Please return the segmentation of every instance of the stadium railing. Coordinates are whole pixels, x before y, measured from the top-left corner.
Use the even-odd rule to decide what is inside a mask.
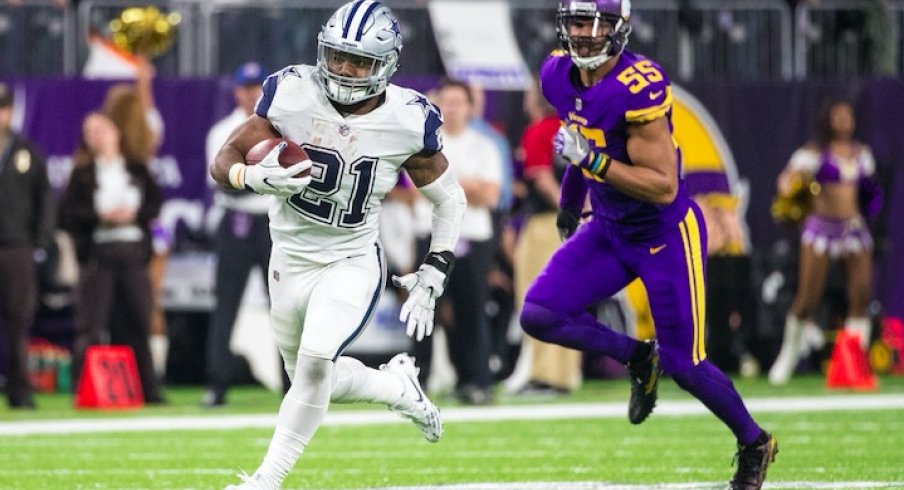
[[[13,74],[46,75],[70,72],[69,67],[65,66],[65,59],[73,60],[71,71],[75,69],[73,53],[67,53],[75,46],[66,43],[74,38],[75,14],[71,8],[60,8],[54,5],[51,0],[28,0],[22,5],[0,4],[0,73]]]
[[[676,77],[685,80],[706,81],[728,79],[744,80],[763,79],[789,79],[793,76],[792,14],[788,4],[782,0],[694,0],[687,5],[690,10],[686,15],[697,17],[684,20],[681,39],[681,64]]]
[[[269,0],[263,3],[238,1],[232,2],[198,2],[199,42],[197,46],[200,74],[230,73],[239,63],[254,59],[273,69],[296,63],[315,63],[317,53],[317,36],[324,22],[342,1]],[[407,54],[400,65],[400,73],[410,74],[441,73],[443,68],[425,4],[404,1],[391,4],[405,34],[406,51],[417,55]]]
[[[795,14],[795,74],[798,79],[831,77],[844,79],[867,75],[886,75],[899,73],[902,62],[893,52],[901,50],[901,39],[894,31],[900,31],[904,24],[904,3],[900,0],[821,0],[817,6],[811,6],[806,3],[798,4]],[[884,3],[887,10],[883,11],[879,6]]]

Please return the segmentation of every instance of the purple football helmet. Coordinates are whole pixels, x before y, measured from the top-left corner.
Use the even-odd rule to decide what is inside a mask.
[[[631,10],[631,0],[560,0],[557,18],[557,27],[558,37],[563,49],[570,54],[573,61],[580,69],[593,70],[611,58],[621,53],[626,46],[631,29],[629,22]]]

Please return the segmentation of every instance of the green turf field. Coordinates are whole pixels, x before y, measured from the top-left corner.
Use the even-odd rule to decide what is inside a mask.
[[[655,488],[656,484],[690,484],[672,488],[710,488],[732,475],[733,440],[728,431],[711,415],[661,416],[655,416],[639,427],[629,425],[624,417],[595,419],[448,423],[443,441],[435,445],[424,442],[411,424],[322,427],[284,488],[340,489],[449,484],[474,482],[604,482],[638,485],[631,488]],[[0,489],[148,488],[219,488],[239,480],[233,475],[242,469],[252,472],[264,454],[271,431],[267,429],[166,431],[93,434],[0,436]],[[770,473],[769,483],[794,482],[904,482],[904,408],[896,409],[761,414],[758,419],[779,436],[780,454]],[[232,405],[224,410],[203,411],[196,406],[200,391],[192,389],[170,391],[171,405],[123,413],[76,413],[68,407],[68,397],[40,397],[40,411],[28,415],[0,409],[0,426],[41,418],[57,419],[193,415],[216,417],[226,414],[275,412],[280,398],[259,389],[243,389],[231,394]],[[775,389],[760,381],[737,383],[745,397],[804,396],[821,397],[826,395],[819,378],[803,378],[792,386]],[[613,401],[623,402],[628,388],[624,381],[588,383],[582,392],[543,409],[554,412],[557,403]],[[883,378],[880,394],[904,394],[904,379]],[[662,386],[662,399],[688,400],[670,381]],[[503,404],[538,403],[542,400],[502,400]],[[566,490],[568,485],[561,483],[546,488]],[[811,488],[799,484],[772,488]],[[453,404],[440,403],[452,412]],[[902,484],[880,488],[904,488]]]

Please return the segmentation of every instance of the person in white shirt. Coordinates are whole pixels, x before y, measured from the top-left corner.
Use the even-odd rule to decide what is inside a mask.
[[[462,222],[461,234],[454,251],[456,256],[456,272],[450,279],[446,294],[453,307],[453,316],[441,322],[446,327],[450,359],[457,373],[456,396],[463,402],[469,404],[487,404],[493,401],[492,390],[493,377],[489,366],[490,348],[490,327],[484,309],[488,295],[487,277],[492,264],[495,248],[492,212],[498,204],[503,174],[503,164],[498,149],[493,141],[470,126],[472,95],[468,85],[459,81],[447,80],[436,90],[436,102],[443,115],[444,123],[441,129],[445,144],[444,151],[459,184],[464,190],[468,203]],[[415,355],[421,364],[421,381],[428,379],[433,344],[426,342],[414,345]],[[428,231],[425,221],[420,227],[420,231]],[[423,211],[418,215],[425,217]]]
[[[206,375],[207,389],[201,403],[206,407],[223,406],[226,402],[226,394],[233,375],[234,357],[230,350],[229,345],[241,301],[252,269],[258,265],[266,280],[272,242],[270,238],[268,212],[270,201],[268,196],[242,191],[219,188],[214,197],[215,212],[221,214],[214,241],[214,250],[218,258],[217,264],[215,292],[217,300],[208,330],[206,361]],[[213,162],[218,151],[228,139],[229,135],[253,114],[255,103],[262,94],[261,86],[268,74],[258,62],[247,62],[237,69],[233,78],[233,91],[236,107],[231,113],[217,123],[209,130],[206,141],[207,165]]]
[[[150,223],[158,215],[162,201],[161,192],[140,154],[121,147],[122,131],[107,113],[97,111],[89,114],[83,122],[82,140],[73,158],[74,166],[68,183],[60,199],[60,227],[69,233],[75,243],[80,272],[76,298],[76,332],[71,387],[77,387],[87,348],[92,345],[108,344],[112,341],[130,346],[134,352],[145,403],[165,403],[154,371],[149,344],[150,316],[152,304],[150,280],[147,266],[151,251]],[[111,309],[121,305],[126,321],[110,324]]]

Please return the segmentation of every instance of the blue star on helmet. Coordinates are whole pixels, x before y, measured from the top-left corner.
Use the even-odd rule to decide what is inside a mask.
[[[391,28],[394,33],[398,36],[402,35],[401,34],[400,26],[398,21],[396,18],[392,18]]]
[[[440,114],[438,110],[435,105],[428,101],[425,97],[418,95],[412,100],[407,105],[415,105],[420,106],[426,117],[432,112],[438,115]]]

